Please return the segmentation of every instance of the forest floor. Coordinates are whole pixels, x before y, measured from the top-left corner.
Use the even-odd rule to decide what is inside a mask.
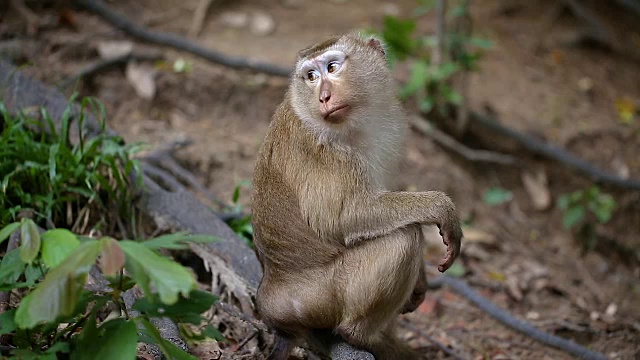
[[[544,330],[570,338],[613,359],[638,359],[640,352],[640,265],[623,250],[640,248],[640,193],[608,187],[600,188],[615,197],[617,206],[610,223],[596,226],[600,244],[595,251],[582,252],[579,239],[562,227],[562,212],[555,205],[539,210],[522,180],[524,169],[468,162],[444,150],[428,138],[412,132],[399,186],[411,190],[440,190],[451,194],[464,219],[466,239],[460,261],[466,280],[491,301]],[[618,175],[640,178],[640,119],[623,122],[616,104],[640,104],[640,62],[627,55],[600,49],[567,46],[565,41],[581,29],[580,21],[566,14],[549,22],[553,1],[490,0],[472,3],[474,35],[489,39],[494,46],[486,51],[470,81],[470,108],[479,111],[490,111],[505,125],[542,138]],[[161,49],[168,60],[185,59],[193,68],[187,72],[175,72],[169,67],[141,68],[154,73],[155,95],[149,100],[138,94],[120,67],[76,85],[81,95],[95,96],[105,104],[109,125],[128,140],[160,145],[186,138],[194,143],[177,153],[179,158],[218,198],[230,203],[234,186],[250,182],[254,160],[272,114],[286,90],[288,80],[221,67],[170,49]],[[385,13],[409,15],[416,1],[378,2],[361,0],[325,1],[294,0],[214,2],[200,35],[193,38],[203,45],[233,55],[244,56],[286,66],[292,65],[297,51],[329,35],[361,28],[380,28]],[[445,287],[429,293],[417,312],[403,316],[435,339],[474,359],[569,359],[566,355],[506,328]],[[80,11],[64,14],[68,22],[43,29],[31,36],[12,9],[0,19],[0,44],[18,38],[28,64],[24,70],[50,84],[57,84],[98,58],[98,49],[104,41],[133,40],[96,17]],[[199,0],[146,0],[134,1],[113,0],[110,7],[152,29],[187,35]],[[513,155],[518,156],[529,174],[544,174],[543,191],[548,190],[555,204],[560,195],[590,187],[590,181],[553,162],[511,147]],[[424,347],[433,358],[448,358],[420,334],[400,326],[402,336],[414,347]],[[494,207],[483,201],[483,193],[494,186],[513,192],[512,200]],[[263,14],[273,21],[273,31],[250,30],[254,14]],[[445,249],[437,238],[430,242],[427,259],[434,264]],[[55,9],[34,7],[35,14],[44,19],[55,15]],[[250,187],[243,187],[240,201],[249,211]],[[629,47],[640,48],[638,30],[626,40]],[[421,30],[430,31],[434,19],[427,15]],[[154,49],[152,45],[135,44],[135,49]],[[268,29],[269,21],[258,23]]]

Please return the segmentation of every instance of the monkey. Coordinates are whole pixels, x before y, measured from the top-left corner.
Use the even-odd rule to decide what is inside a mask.
[[[355,347],[370,351],[378,359],[416,359],[421,355],[399,339],[394,333],[397,314],[415,310],[423,299],[427,287],[423,264],[423,242],[422,225],[437,225],[447,249],[437,269],[444,273],[459,255],[463,235],[455,205],[448,195],[439,191],[410,192],[387,190],[401,159],[408,127],[408,121],[396,96],[397,89],[387,62],[385,46],[379,38],[358,33],[349,33],[330,38],[300,51],[283,101],[276,109],[257,157],[252,183],[252,212],[255,251],[264,273],[256,293],[256,308],[262,319],[276,334],[276,343],[269,359],[286,359],[290,350],[302,339],[307,339],[316,331],[328,331]]]

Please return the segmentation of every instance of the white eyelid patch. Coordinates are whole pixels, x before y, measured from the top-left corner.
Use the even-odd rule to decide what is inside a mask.
[[[326,64],[331,61],[337,61],[341,63],[343,62],[346,56],[344,52],[339,50],[328,50],[313,58],[305,60],[302,64],[301,68],[307,71],[312,69],[316,69],[318,64]]]

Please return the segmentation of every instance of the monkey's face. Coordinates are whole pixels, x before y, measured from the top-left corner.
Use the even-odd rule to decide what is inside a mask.
[[[388,96],[383,88],[388,82],[389,75],[383,48],[377,40],[345,36],[340,38],[330,40],[305,50],[301,51],[291,86],[294,109],[300,118],[315,127],[320,126],[336,129],[357,119],[368,117],[371,106],[379,96]]]
[[[327,50],[312,58],[306,60],[302,62],[299,68],[299,75],[304,85],[300,87],[305,96],[308,100],[308,106],[313,116],[318,119],[333,124],[341,124],[346,120],[354,105],[354,99],[349,96],[350,90],[349,78],[350,62],[345,53],[339,50]]]

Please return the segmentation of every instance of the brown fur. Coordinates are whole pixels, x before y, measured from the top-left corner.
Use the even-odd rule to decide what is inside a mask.
[[[396,338],[392,331],[397,313],[415,310],[426,290],[422,261],[423,237],[420,224],[436,224],[441,228],[449,252],[440,269],[448,268],[458,254],[462,234],[455,209],[450,199],[441,192],[391,192],[386,190],[389,172],[398,161],[407,125],[394,94],[395,90],[383,56],[365,37],[347,35],[312,48],[342,50],[348,57],[344,74],[332,84],[339,99],[353,105],[345,123],[338,125],[328,123],[317,116],[318,90],[306,85],[301,76],[293,75],[290,90],[275,113],[256,164],[253,186],[253,216],[256,252],[265,272],[257,296],[257,308],[266,324],[278,331],[301,337],[316,329],[331,329],[353,345],[373,352],[377,359],[409,359],[419,356]],[[365,95],[363,99],[352,100],[351,94]]]

